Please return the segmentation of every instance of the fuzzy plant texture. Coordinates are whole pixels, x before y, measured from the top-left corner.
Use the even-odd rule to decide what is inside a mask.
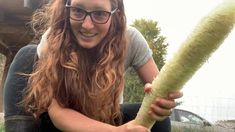
[[[151,93],[145,95],[142,105],[135,119],[135,122],[146,127],[151,128],[156,121],[148,115],[148,111],[150,106],[156,97],[167,97],[168,93],[171,92],[180,90],[183,86],[193,75],[208,59],[215,50],[218,49],[233,28],[235,21],[235,0],[227,0],[219,5],[211,12],[205,17],[201,21],[183,43],[179,49],[170,60],[166,62],[166,63],[161,70],[159,74],[152,83],[153,88]]]

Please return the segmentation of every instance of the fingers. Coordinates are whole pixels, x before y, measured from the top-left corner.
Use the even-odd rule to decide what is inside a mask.
[[[159,97],[158,96],[153,104],[151,104],[149,114],[153,119],[160,121],[164,120],[166,117],[170,116],[172,112],[172,107],[173,109],[176,105],[175,101],[161,98]]]
[[[183,92],[179,91],[175,91],[177,92],[172,92],[168,94],[167,99],[172,100],[180,98],[183,96]],[[144,92],[146,93],[150,93],[152,90],[152,84],[148,83],[146,83],[144,87]]]
[[[155,104],[153,105],[156,105],[164,109],[171,109],[175,107],[176,105],[175,101],[165,99],[158,97],[157,97],[155,101]]]
[[[165,98],[157,97],[155,101],[151,104],[148,114],[154,119],[160,121],[164,120],[167,117],[171,115],[172,111],[173,108],[177,106],[176,105],[175,99],[177,99],[183,96],[183,93],[179,91],[175,91],[177,92],[173,92],[169,93],[167,97]],[[144,88],[144,92],[146,93],[150,93],[152,90],[152,85],[150,83],[146,83],[148,84],[145,84]]]
[[[159,107],[156,105],[151,105],[150,107],[151,111],[158,115],[163,116],[169,116],[171,113],[171,109],[164,109],[160,107]]]
[[[173,92],[169,93],[167,98],[170,100],[172,100],[180,98],[183,96],[183,92],[177,91],[175,92]],[[144,87],[144,92],[146,93],[150,93],[152,90],[152,84],[148,83],[146,83]]]
[[[180,98],[183,96],[183,92],[177,91],[178,92],[173,92],[168,94],[168,99],[172,100]]]

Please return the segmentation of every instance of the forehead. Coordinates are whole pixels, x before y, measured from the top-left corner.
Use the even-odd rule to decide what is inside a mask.
[[[111,4],[110,0],[71,0],[71,5],[74,6],[79,6],[84,8],[88,10],[100,9],[107,10],[111,10]]]

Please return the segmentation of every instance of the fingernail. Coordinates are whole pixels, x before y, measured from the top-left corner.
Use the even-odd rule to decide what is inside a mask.
[[[160,99],[158,98],[157,97],[155,101],[158,103],[160,102]]]
[[[145,87],[151,87],[151,84],[150,83],[146,83]]]
[[[174,96],[175,95],[169,94],[169,98],[173,98]]]

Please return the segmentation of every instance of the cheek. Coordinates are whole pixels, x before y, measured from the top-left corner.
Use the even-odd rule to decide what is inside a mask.
[[[105,36],[108,32],[111,24],[110,20],[109,22],[107,22],[104,26],[103,24],[103,28],[102,28]]]
[[[77,23],[79,22],[75,22],[72,20],[70,20],[70,28],[72,29],[73,33],[76,33],[78,31],[81,24]]]

